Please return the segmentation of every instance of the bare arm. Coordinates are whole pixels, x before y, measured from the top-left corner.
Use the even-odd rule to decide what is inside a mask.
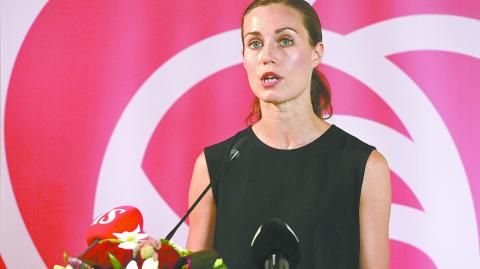
[[[391,192],[390,171],[387,162],[381,153],[377,151],[373,151],[370,155],[367,161],[362,188],[361,192],[360,205],[360,266],[361,269],[388,269],[389,265],[389,224],[391,204]]]
[[[186,248],[190,250],[195,251],[206,249],[213,249],[213,237],[215,226],[216,209],[212,191],[210,189],[190,215],[189,220],[189,231]],[[197,158],[195,164],[189,190],[188,201],[190,207],[204,189],[210,182],[210,179],[207,165],[204,153],[202,152]]]

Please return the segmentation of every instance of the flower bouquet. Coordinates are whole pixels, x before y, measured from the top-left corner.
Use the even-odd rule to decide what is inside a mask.
[[[221,258],[217,258],[216,253],[212,251],[194,252],[182,248],[166,240],[156,240],[142,231],[143,223],[143,219],[138,209],[128,206],[117,207],[99,216],[90,226],[87,232],[87,243],[89,245],[85,251],[76,257],[72,257],[64,252],[64,258],[65,266],[55,265],[53,269],[178,269],[228,269]],[[202,262],[195,262],[195,260],[202,260]]]

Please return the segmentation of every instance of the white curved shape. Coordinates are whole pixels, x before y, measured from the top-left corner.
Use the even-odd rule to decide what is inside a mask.
[[[400,205],[393,205],[390,232],[391,238],[410,244],[424,251],[435,263],[440,268],[455,268],[463,265],[464,268],[475,268],[480,265],[477,245],[478,241],[475,235],[476,227],[470,227],[466,221],[471,220],[469,213],[462,208],[462,202],[468,201],[468,197],[463,201],[451,203],[451,199],[436,199],[436,203],[432,205],[425,205],[424,201],[429,197],[418,196],[418,191],[413,190],[424,207],[425,212]],[[432,170],[438,169],[435,165],[430,167],[425,173],[417,167],[409,165],[405,166],[404,156],[409,156],[409,164],[425,163],[424,158],[427,153],[416,143],[414,143],[394,130],[373,121],[351,116],[335,115],[331,121],[344,126],[348,126],[347,130],[361,139],[377,146],[388,159],[391,167],[403,179],[404,172],[414,174],[413,181],[421,181],[426,177],[431,176]],[[430,193],[435,197],[440,192],[441,196],[442,187],[432,186]],[[440,155],[436,157],[430,156],[432,163],[443,157]],[[460,178],[452,178],[453,182],[457,183]],[[461,200],[454,192],[455,200]],[[451,245],[463,247],[454,249]],[[397,164],[404,165],[400,170]],[[447,167],[441,170],[452,170]],[[449,202],[446,205],[440,202]],[[455,189],[455,185],[449,187]],[[454,173],[458,171],[449,171]]]
[[[240,63],[241,59],[239,39],[240,34],[239,30],[234,30],[211,37],[193,45],[173,57],[156,71],[141,87],[132,99],[123,113],[113,133],[104,158],[99,178],[95,203],[95,214],[98,214],[106,209],[127,203],[139,208],[144,214],[146,231],[157,237],[165,236],[176,223],[180,219],[159,195],[141,168],[141,163],[151,137],[159,121],[180,96],[197,83],[214,73],[235,64]],[[173,240],[180,245],[184,245],[186,241],[187,229],[184,224]],[[133,190],[127,197],[115,195],[118,189]],[[188,63],[189,72],[182,72],[181,76],[178,74],[179,70],[183,70]],[[217,55],[213,61],[210,55]],[[238,50],[231,49],[238,46]],[[116,186],[114,190],[111,186]]]
[[[352,33],[353,39],[325,31],[325,38],[328,50],[324,62],[348,73],[366,84],[385,100],[400,117],[413,139],[412,145],[406,146],[405,150],[418,154],[400,163],[398,153],[385,154],[391,161],[392,168],[402,177],[417,196],[426,211],[422,214],[395,205],[392,212],[392,234],[400,240],[420,248],[428,254],[440,268],[456,268],[462,262],[472,267],[479,264],[477,228],[473,203],[465,172],[454,144],[442,120],[428,99],[413,81],[384,57],[402,49],[394,47],[381,50],[369,44],[369,40],[380,40],[381,31],[367,31],[371,27],[379,27],[380,23]],[[98,184],[95,206],[96,215],[106,209],[128,201],[140,208],[145,213],[147,229],[160,230],[165,234],[178,218],[160,197],[141,170],[141,162],[149,140],[158,122],[171,105],[185,92],[198,82],[216,72],[241,62],[240,55],[232,52],[238,41],[239,29],[211,37],[191,46],[173,57],[151,76],[134,97],[120,118],[106,152]],[[421,15],[388,20],[392,32],[401,26],[409,30],[409,34],[427,39],[410,46],[409,50],[438,49],[476,56],[469,40],[460,38],[454,42],[445,42],[443,35],[428,35],[437,30],[439,24],[446,20],[455,25],[442,32],[449,37],[458,35],[454,30],[464,26],[470,30],[476,30],[479,22],[470,19],[439,15]],[[371,128],[388,136],[392,132],[383,132],[388,128],[357,119],[344,122],[356,134]],[[141,187],[131,197],[108,197],[111,192],[107,186],[120,186],[124,188],[136,188],[139,183]],[[166,224],[147,219],[160,211],[173,220]],[[190,73],[176,77],[177,70],[181,70],[185,63],[192,64]],[[416,227],[425,227],[420,230],[408,230],[408,226],[397,225],[403,221],[414,223]],[[203,62],[209,62],[204,57],[213,54],[217,55],[217,61],[205,66]],[[454,201],[443,202],[439,197],[457,197]],[[159,210],[150,211],[146,205],[158,206]],[[450,245],[464,246],[456,249],[446,249]],[[389,146],[378,143],[380,151]],[[442,245],[431,238],[442,238]],[[406,144],[405,139],[391,138]],[[180,233],[185,235],[185,229]],[[228,47],[228,51],[221,50]]]
[[[430,50],[437,50],[457,53],[466,55],[471,57],[480,58],[480,38],[478,38],[480,31],[480,23],[478,19],[449,15],[413,15],[386,20],[355,31],[344,37],[351,43],[364,42],[367,36],[376,37],[382,36],[381,42],[371,42],[364,48],[378,55],[382,55],[386,56],[397,53],[420,50],[418,48],[427,48]]]
[[[4,122],[5,116],[5,106],[7,91],[12,70],[21,46],[29,30],[35,19],[46,4],[47,0],[31,1],[26,0],[10,1],[2,0],[0,9],[1,15],[0,32],[1,36],[0,40],[1,44],[1,91],[0,95],[1,101],[1,122],[2,122],[0,134],[1,145],[0,150],[0,194],[0,252],[7,268],[45,268],[46,266],[36,248],[32,240],[23,220],[16,201],[12,187],[8,169],[5,150]]]

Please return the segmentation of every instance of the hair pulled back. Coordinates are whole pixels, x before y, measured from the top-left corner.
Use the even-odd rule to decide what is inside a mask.
[[[301,15],[303,25],[307,31],[309,38],[309,42],[312,47],[316,46],[316,44],[322,41],[322,33],[320,20],[316,12],[310,4],[303,0],[254,0],[246,9],[242,17],[242,25],[241,29],[242,45],[244,44],[244,40],[243,36],[244,32],[243,27],[245,16],[254,9],[261,6],[266,6],[272,4],[282,4],[298,11]],[[327,119],[331,117],[333,110],[331,103],[331,93],[330,86],[327,79],[324,74],[315,68],[312,71],[310,93],[312,106],[314,111],[317,116],[323,119]],[[261,119],[262,116],[258,97],[255,98],[248,116],[245,121],[250,125]]]

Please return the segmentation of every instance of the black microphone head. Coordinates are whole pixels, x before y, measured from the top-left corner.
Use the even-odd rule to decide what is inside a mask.
[[[240,153],[239,154],[239,149],[240,147],[248,137],[243,137],[239,139],[234,143],[234,144],[231,149],[229,155],[229,160],[232,160],[238,157]]]
[[[271,219],[260,226],[253,239],[251,245],[251,251],[253,260],[257,268],[264,268],[265,262],[272,254],[283,255],[289,263],[290,268],[295,268],[300,259],[299,239],[289,226],[286,223],[279,219]]]

